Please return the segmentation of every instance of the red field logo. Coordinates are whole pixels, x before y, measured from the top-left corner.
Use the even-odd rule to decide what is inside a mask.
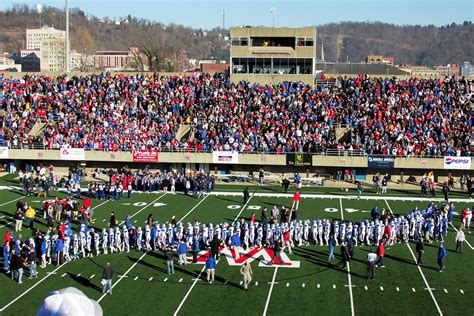
[[[220,256],[225,256],[227,261],[230,266],[242,266],[246,261],[250,263],[255,260],[259,261],[259,267],[273,267],[277,266],[281,268],[300,268],[300,261],[294,261],[290,260],[286,253],[282,252],[281,253],[282,262],[276,257],[273,264],[269,264],[274,255],[273,249],[262,247],[264,248],[259,248],[247,249],[246,251],[242,251],[239,259],[235,260],[235,253],[233,249],[225,248],[222,247],[219,252]],[[211,255],[211,251],[200,251],[197,260],[197,264],[205,264],[207,258]],[[188,256],[188,262],[192,262],[192,258]]]

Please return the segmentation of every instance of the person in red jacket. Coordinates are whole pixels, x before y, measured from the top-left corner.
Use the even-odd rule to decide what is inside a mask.
[[[376,266],[378,267],[385,268],[384,263],[384,255],[385,251],[383,241],[380,241],[378,247],[377,251],[378,259]]]
[[[293,201],[292,210],[293,208],[296,212],[298,210],[299,204],[301,200],[300,190],[298,189],[297,189],[293,196]]]

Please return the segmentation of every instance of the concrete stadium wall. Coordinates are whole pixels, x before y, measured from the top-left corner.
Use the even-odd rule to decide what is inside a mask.
[[[367,175],[373,169],[368,167],[368,157],[344,156],[330,156],[312,155],[312,165],[302,169],[317,170],[329,170],[351,168],[367,169]],[[287,167],[286,154],[244,154],[242,153],[237,156],[239,161],[237,165],[227,165],[233,168],[240,165],[249,170],[257,169],[261,166],[282,170],[287,169],[287,170],[298,169],[298,167],[294,168]],[[60,160],[62,165],[67,165],[74,162],[61,159],[59,150],[43,150],[9,149],[9,159],[3,159],[6,161],[16,161],[19,163],[24,163],[29,161],[54,162],[58,163]],[[430,170],[444,170],[444,163],[442,158],[396,158],[393,170],[406,170],[405,174],[411,173],[426,172]],[[216,166],[221,164],[212,163],[212,153],[203,153],[159,152],[158,164],[204,164]],[[125,163],[132,164],[147,164],[133,162],[132,152],[115,152],[93,151],[85,151],[85,161],[94,163],[98,166],[116,165]],[[471,164],[471,170],[461,170],[458,172],[472,172],[474,168]]]

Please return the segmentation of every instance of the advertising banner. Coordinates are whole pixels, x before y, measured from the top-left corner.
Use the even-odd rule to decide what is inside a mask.
[[[293,154],[291,153],[286,155],[287,166],[302,167],[310,167],[312,164],[312,158],[310,154],[303,154],[297,153]]]
[[[218,164],[237,164],[238,162],[238,152],[234,151],[213,151],[212,154],[212,162]]]
[[[82,148],[72,148],[62,147],[60,151],[60,159],[65,160],[85,160],[85,150]]]
[[[134,150],[132,153],[134,162],[158,162],[158,150],[150,149],[152,150]]]
[[[470,169],[471,167],[471,157],[444,157],[444,169]]]
[[[8,159],[9,157],[9,151],[8,147],[0,147],[0,159]]]
[[[368,156],[368,167],[371,168],[384,168],[382,169],[394,168],[395,157],[391,156]]]

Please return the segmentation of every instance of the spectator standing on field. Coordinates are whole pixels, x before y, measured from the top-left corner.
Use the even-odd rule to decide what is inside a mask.
[[[424,242],[422,237],[420,237],[417,243],[416,247],[416,251],[418,254],[417,265],[423,264],[424,245]]]
[[[248,187],[246,187],[243,192],[243,197],[244,205],[246,205],[250,197],[250,196],[249,192]]]
[[[334,260],[335,256],[334,257],[335,242],[333,237],[331,234],[331,238],[330,238],[328,243],[329,253],[328,262]]]
[[[262,186],[264,182],[264,172],[263,168],[260,168],[259,171],[259,186]]]
[[[167,269],[168,275],[174,274],[175,273],[174,268],[174,264],[173,260],[174,254],[171,248],[169,246],[167,249],[166,247],[165,255],[167,263]]]
[[[103,294],[108,293],[111,295],[112,295],[112,283],[113,271],[111,267],[110,262],[107,262],[106,265],[103,270],[102,277],[103,288],[102,292]]]
[[[383,242],[381,241],[380,241],[378,246],[377,253],[378,254],[377,267],[385,268],[384,261],[384,255],[385,251]]]
[[[15,228],[15,232],[20,231],[22,231],[22,227],[23,213],[23,208],[24,207],[21,206],[17,207],[17,210],[15,214],[15,223],[16,221]]]
[[[207,260],[205,265],[207,272],[207,280],[209,283],[213,283],[215,278],[215,274],[216,262],[215,258],[213,256],[209,256]]]
[[[377,261],[377,256],[375,253],[373,248],[371,248],[369,253],[367,257],[368,269],[368,280],[373,280],[375,276],[375,265]]]
[[[362,185],[362,183],[360,181],[357,183],[358,199],[362,198],[361,197],[363,188]]]
[[[456,252],[462,254],[463,250],[463,244],[465,240],[465,235],[463,231],[463,227],[461,226],[458,231],[455,238],[456,244]]]
[[[444,266],[445,268],[444,264],[447,253],[443,242],[441,242],[438,249],[438,258],[439,272],[443,272]]]
[[[274,251],[274,255],[269,263],[269,264],[273,264],[274,261],[277,257],[280,261],[280,265],[282,265],[284,264],[283,260],[281,256],[281,249],[280,240],[275,240]]]
[[[242,266],[240,270],[240,272],[243,278],[243,283],[245,291],[246,290],[248,290],[248,285],[251,283],[252,279],[252,275],[253,273],[250,264],[249,265],[247,260]]]

